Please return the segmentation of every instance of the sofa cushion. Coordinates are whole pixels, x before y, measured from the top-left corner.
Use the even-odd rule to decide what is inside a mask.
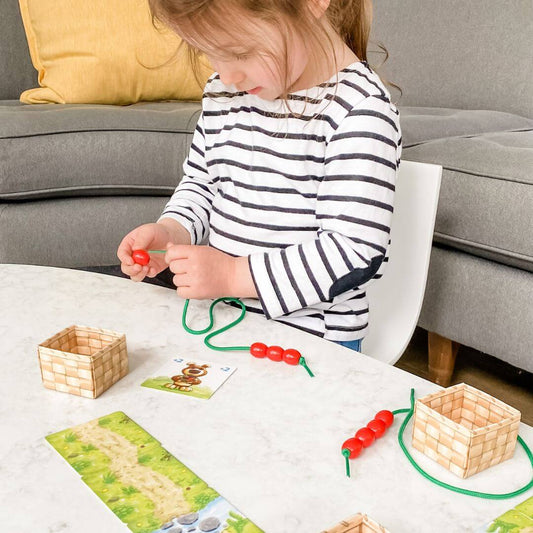
[[[443,174],[435,230],[435,240],[446,245],[511,266],[533,271],[533,173],[533,130],[484,133],[479,135],[436,139],[404,149],[403,159],[443,165]]]
[[[418,326],[501,359],[519,368],[533,372],[533,358],[530,353],[533,342],[533,307],[530,302],[533,291],[533,276],[529,272],[438,245],[432,248],[427,284]]]
[[[200,111],[200,103],[177,102],[139,103],[129,106],[83,105],[26,105],[11,101],[0,102],[0,200],[17,200],[88,195],[155,195],[170,196],[182,177],[182,163],[187,153]]]
[[[31,62],[28,46],[20,12],[18,0],[0,0],[0,73],[0,99],[18,99],[22,91],[34,86],[37,82],[37,74]]]
[[[116,254],[117,249],[124,235],[140,224],[157,221],[168,199],[162,197],[116,196],[95,197],[47,199],[27,202],[10,202],[2,204],[0,211],[0,259],[12,263],[54,265],[64,267],[75,267],[99,264],[104,265],[115,265],[119,263]]]
[[[403,145],[404,149],[431,140],[457,136],[474,135],[490,132],[529,129],[533,129],[533,119],[527,118],[510,113],[486,110],[469,110],[431,107],[400,107],[400,114],[402,129]]]
[[[374,11],[371,42],[383,42],[390,55],[379,72],[403,89],[401,105],[446,107],[464,109],[485,109],[509,112],[533,118],[533,99],[530,94],[533,83],[533,57],[531,51],[531,37],[533,33],[533,2],[529,0],[507,0],[503,2],[482,0],[446,1],[395,0],[373,2]],[[374,58],[371,52],[370,62],[378,65],[384,61],[382,56]]]

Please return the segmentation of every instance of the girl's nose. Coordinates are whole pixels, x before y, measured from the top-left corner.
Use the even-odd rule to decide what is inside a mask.
[[[237,85],[242,82],[245,78],[244,73],[239,69],[234,68],[230,65],[218,65],[217,71],[219,74],[221,81],[226,85]]]

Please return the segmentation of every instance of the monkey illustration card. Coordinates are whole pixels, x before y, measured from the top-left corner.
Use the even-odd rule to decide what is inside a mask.
[[[222,366],[209,362],[188,359],[184,358],[176,357],[157,371],[157,376],[149,378],[142,383],[142,386],[168,392],[177,393],[204,399],[210,398],[214,393],[236,369],[236,367]]]

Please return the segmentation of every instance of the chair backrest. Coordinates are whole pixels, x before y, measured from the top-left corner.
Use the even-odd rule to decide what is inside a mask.
[[[389,253],[389,262],[381,279],[375,281],[366,289],[369,300],[370,318],[369,332],[363,341],[361,352],[392,365],[399,359],[409,343],[417,323],[424,297],[440,187],[442,167],[437,165],[405,161],[401,161],[396,184],[394,213],[391,228],[391,245]]]

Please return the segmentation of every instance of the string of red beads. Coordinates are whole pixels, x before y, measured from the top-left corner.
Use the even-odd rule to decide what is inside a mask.
[[[296,349],[288,349],[284,350],[281,346],[271,346],[267,347],[264,343],[256,342],[251,345],[250,352],[254,357],[261,358],[269,358],[270,360],[278,362],[282,360],[288,364],[293,365],[298,365],[300,361],[301,355]]]
[[[364,427],[358,430],[353,438],[347,439],[342,445],[342,449],[343,455],[348,456],[347,458],[352,459],[359,456],[363,448],[369,447],[375,440],[382,437],[388,427],[392,425],[394,418],[393,412],[387,410],[383,410],[378,412],[372,420]]]

